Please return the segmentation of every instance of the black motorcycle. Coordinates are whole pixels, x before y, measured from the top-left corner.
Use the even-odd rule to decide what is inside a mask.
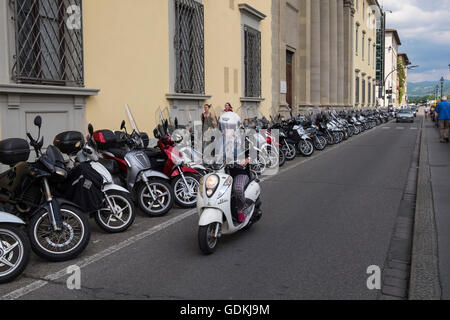
[[[43,140],[40,136],[42,120],[38,115],[33,122],[39,129],[38,139],[34,139],[31,134],[27,133],[31,145],[34,149],[36,154],[36,162],[27,163],[30,152],[30,148],[27,140],[14,138],[0,141],[0,162],[11,167],[8,171],[0,174],[0,205],[3,209],[16,215],[26,221],[28,234],[33,251],[38,255],[50,261],[64,261],[72,259],[79,255],[87,246],[90,238],[90,230],[88,218],[77,206],[66,200],[53,196],[58,189],[58,185],[66,180],[67,174],[63,157],[59,150],[51,145],[47,148],[46,152],[42,154]]]

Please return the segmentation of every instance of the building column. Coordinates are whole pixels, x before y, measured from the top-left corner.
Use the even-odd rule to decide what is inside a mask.
[[[311,66],[311,4],[311,0],[300,1],[300,21],[299,58],[299,89],[299,105],[302,107],[311,106],[311,72],[310,74]]]
[[[311,76],[311,104],[314,106],[320,106],[321,102],[321,16],[320,3],[318,0],[314,0],[310,2],[311,13],[310,17],[311,21],[311,43],[310,49]]]
[[[333,106],[337,106],[337,95],[338,73],[338,19],[337,2],[340,0],[330,0],[330,8],[329,6],[330,14],[330,21],[329,26],[330,34],[330,66],[329,103]]]
[[[279,22],[280,34],[280,42],[279,53],[280,75],[280,81],[286,82],[287,77],[286,76],[286,35],[287,31],[286,16],[286,0],[279,0],[280,18]],[[285,111],[283,112],[289,111],[289,107],[287,101],[287,96],[285,93],[281,93],[280,89],[280,110]]]
[[[320,23],[320,87],[320,99],[321,105],[326,106],[330,106],[330,19],[330,0],[320,0],[320,14],[321,18]]]
[[[344,81],[345,83],[344,74],[345,70],[344,63],[345,59],[344,58],[344,43],[345,45],[344,36],[344,0],[337,0],[337,40],[338,54],[337,61],[338,71],[337,79],[338,77],[337,86],[337,103],[340,107],[344,106]]]
[[[8,29],[9,25],[13,23],[13,20],[7,15],[8,11],[9,1],[1,1],[0,4],[0,83],[9,83],[11,78],[10,74],[9,57],[8,33]]]
[[[354,84],[355,82],[354,69],[354,16],[355,12],[353,0],[344,0],[344,69],[344,102],[345,106],[350,107],[354,107]]]

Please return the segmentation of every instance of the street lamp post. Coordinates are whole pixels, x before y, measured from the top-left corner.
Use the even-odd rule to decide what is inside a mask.
[[[384,80],[383,85],[383,103],[385,107],[386,92],[385,89],[385,85],[390,75],[394,73],[394,72],[398,70],[398,68],[396,68],[390,72],[386,77]],[[415,65],[411,66],[407,66],[406,68],[407,70],[411,70],[415,69],[419,67],[419,65]],[[449,66],[450,68],[450,65]]]
[[[440,80],[441,86],[441,101],[442,99],[444,94],[443,93],[445,80],[443,76],[442,76]]]

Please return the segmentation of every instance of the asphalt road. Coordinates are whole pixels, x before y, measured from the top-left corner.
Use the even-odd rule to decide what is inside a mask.
[[[278,175],[262,182],[263,219],[248,231],[222,238],[216,253],[211,256],[202,256],[197,245],[197,217],[194,212],[174,211],[164,218],[152,219],[142,216],[138,217],[136,224],[129,232],[118,235],[105,235],[93,226],[93,241],[79,259],[66,263],[51,264],[34,257],[24,276],[11,284],[0,286],[0,298],[41,299],[346,299],[376,299],[380,291],[367,289],[367,268],[372,265],[384,266],[420,125],[417,119],[414,124],[385,124],[321,153],[317,152],[312,158],[295,160]],[[64,269],[70,265],[81,265],[81,290],[69,290],[66,285],[67,275]]]

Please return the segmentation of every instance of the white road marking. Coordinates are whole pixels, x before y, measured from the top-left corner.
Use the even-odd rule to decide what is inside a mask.
[[[76,264],[80,269],[100,260],[112,254],[137,242],[169,227],[174,224],[179,222],[195,214],[197,209],[193,209],[183,214],[177,216],[146,231],[132,237],[91,256],[87,257],[76,263]],[[25,295],[41,288],[48,284],[51,281],[56,281],[68,275],[67,272],[67,268],[62,269],[62,270],[46,276],[43,280],[36,281],[24,287],[11,292],[1,297],[0,300],[10,300],[17,299]]]
[[[402,127],[396,127],[397,130],[403,130],[406,128]]]
[[[154,234],[167,228],[192,216],[197,213],[197,209],[192,209],[152,228],[146,231],[132,237],[106,249],[98,253],[80,260],[76,264],[80,269],[85,267],[109,256],[114,253]],[[18,299],[45,286],[50,282],[54,282],[68,275],[67,272],[67,267],[61,270],[46,276],[41,280],[35,281],[28,285],[1,296],[0,300],[13,300]],[[361,137],[369,133],[374,132],[381,127],[377,127],[372,130],[363,133],[337,145],[334,145],[319,153],[296,164],[280,170],[278,174],[282,174],[303,164],[313,160],[346,144],[356,140]],[[261,179],[261,183],[277,176],[268,176]]]
[[[386,127],[382,127],[382,129],[387,130],[391,129],[391,127],[384,126]]]

